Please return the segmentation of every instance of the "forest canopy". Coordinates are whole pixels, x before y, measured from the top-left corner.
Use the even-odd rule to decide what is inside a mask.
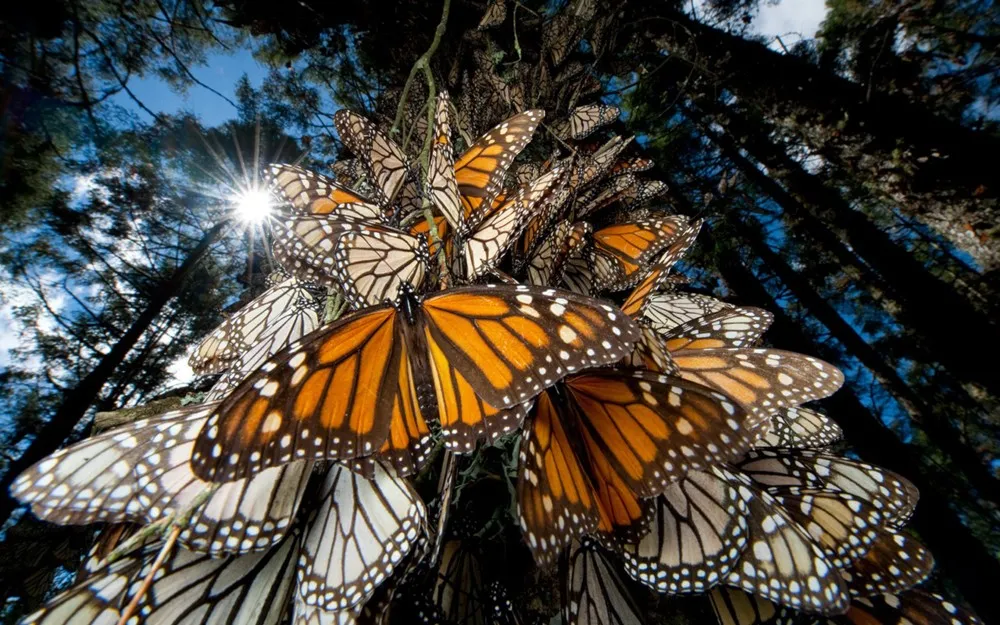
[[[995,622],[992,579],[1000,579],[1000,378],[994,355],[1000,352],[1000,209],[998,205],[998,11],[993,1],[827,0],[817,32],[762,34],[759,15],[798,3],[727,0],[637,2],[474,0],[324,2],[48,1],[0,8],[0,134],[0,583],[4,623],[193,622],[410,622],[418,612],[427,622],[701,623],[721,623],[816,622]],[[177,595],[154,576],[189,581],[229,578],[229,587]],[[354,523],[336,541],[320,530],[339,521]],[[785,571],[780,549],[811,561]],[[227,71],[237,57],[254,75]]]

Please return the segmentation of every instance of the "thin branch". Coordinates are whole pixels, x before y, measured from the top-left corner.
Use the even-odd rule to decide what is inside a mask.
[[[429,62],[438,47],[446,29],[450,8],[450,0],[444,0],[442,15],[429,48],[422,56],[417,59],[408,76],[401,94],[393,124],[390,130],[390,136],[399,133],[406,102],[413,82],[418,72],[427,69],[425,76],[429,74]],[[429,99],[434,100],[432,95]]]

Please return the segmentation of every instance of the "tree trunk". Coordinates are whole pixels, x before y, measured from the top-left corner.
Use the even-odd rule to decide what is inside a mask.
[[[933,275],[908,251],[896,244],[864,215],[853,209],[837,191],[828,187],[788,156],[784,148],[772,142],[766,134],[727,110],[724,122],[728,137],[706,129],[706,135],[722,149],[728,158],[785,209],[789,215],[805,220],[814,236],[842,261],[848,261],[881,289],[900,302],[899,320],[927,339],[927,346],[933,357],[946,366],[955,378],[980,384],[995,396],[1000,396],[1000,367],[992,354],[1000,353],[1000,329],[948,284]],[[738,147],[744,148],[755,159],[768,168],[768,176],[739,154]],[[852,259],[852,250],[883,278],[878,279]],[[974,337],[975,349],[956,335],[956,328],[960,328],[963,336]]]
[[[964,597],[986,622],[1000,622],[1000,608],[995,600],[995,584],[992,580],[1000,579],[1000,564],[962,522],[937,482],[923,470],[919,452],[901,442],[857,397],[849,388],[844,388],[822,402],[842,427],[849,442],[865,460],[900,473],[910,479],[921,492],[921,500],[912,523],[935,556],[938,564],[957,585]],[[724,280],[737,295],[737,302],[768,309],[776,317],[766,337],[780,347],[810,354],[824,355],[823,346],[809,338],[772,297],[735,251],[721,250],[719,270]],[[700,239],[702,244],[712,248],[716,245],[710,232],[703,230]]]
[[[962,435],[940,410],[948,406],[930,407],[900,376],[812,286],[806,277],[796,272],[779,254],[772,250],[752,226],[739,223],[740,238],[747,243],[752,253],[789,288],[794,297],[809,310],[852,355],[868,368],[879,382],[903,407],[913,420],[965,475],[982,496],[994,502],[1000,502],[1000,483],[983,460],[980,454],[962,439]]]
[[[110,351],[102,358],[95,368],[67,393],[53,416],[39,431],[23,454],[9,464],[6,472],[0,480],[0,527],[4,524],[17,505],[8,490],[18,475],[32,465],[58,449],[71,435],[116,369],[125,359],[140,338],[164,307],[177,293],[190,273],[208,252],[213,244],[229,224],[229,220],[223,220],[206,232],[198,244],[168,279],[154,291],[146,307]]]
[[[995,159],[981,156],[1000,153],[1000,139],[987,132],[976,132],[936,115],[901,95],[875,95],[869,99],[863,87],[796,56],[774,52],[762,44],[705,25],[677,10],[666,16],[643,23],[650,40],[701,73],[709,90],[723,89],[800,136],[811,149],[839,167],[863,178],[869,186],[940,232],[989,271],[1000,267],[1000,214]]]

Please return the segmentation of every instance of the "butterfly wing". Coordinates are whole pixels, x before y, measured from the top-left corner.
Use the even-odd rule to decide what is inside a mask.
[[[343,109],[334,113],[334,123],[343,142],[364,164],[369,181],[376,193],[379,204],[385,207],[390,207],[409,175],[409,167],[407,159],[401,148],[367,119],[349,111]]]
[[[405,287],[417,292],[423,287],[429,261],[428,249],[423,239],[399,230],[363,224],[345,226],[343,233],[332,240],[333,265],[330,271],[343,291],[349,303],[356,308],[379,305],[386,302],[398,303]]]
[[[571,376],[564,384],[584,427],[588,429],[608,459],[632,490],[644,497],[656,495],[690,471],[705,470],[710,466],[740,456],[749,446],[749,432],[742,427],[745,413],[727,398],[702,387],[674,378],[649,372],[594,372]]]
[[[322,175],[294,165],[282,164],[272,164],[270,168],[270,185],[291,208],[292,212],[301,215],[325,215],[339,212],[344,204],[358,204],[366,206],[372,206],[368,199],[346,187]],[[371,215],[377,219],[382,216],[376,212]]]
[[[625,584],[611,563],[596,544],[588,541],[574,549],[570,557],[568,572],[565,578],[563,593],[563,618],[569,625],[639,625],[644,622],[639,609]]]
[[[450,103],[446,93],[442,92],[438,98],[435,116],[434,139],[431,149],[428,170],[428,186],[431,203],[448,222],[451,227],[457,230],[462,224],[464,216],[457,183],[453,149],[451,141],[451,129],[448,115]]]
[[[206,625],[276,625],[282,621],[294,577],[292,573],[300,537],[298,531],[274,549],[255,554],[218,558],[179,549],[161,565],[154,580],[137,604],[136,612],[144,623],[163,624],[196,622]],[[142,586],[142,580],[150,573],[161,544],[154,543],[115,562],[85,581],[56,596],[41,609],[22,620],[25,625],[107,625],[118,622],[126,605],[132,601]]]
[[[501,188],[512,161],[527,145],[544,116],[544,110],[529,110],[509,118],[478,139],[455,163],[455,175],[464,213],[464,217],[459,233],[463,238],[480,223],[485,212],[491,209],[494,199]]]
[[[686,349],[670,353],[679,370],[680,377],[716,390],[731,398],[749,411],[754,429],[774,412],[828,396],[840,388],[844,380],[842,372],[828,363],[810,356],[780,350],[736,348],[715,349]]]
[[[422,500],[407,482],[376,464],[371,481],[337,464],[330,469],[320,490],[320,504],[306,530],[297,566],[298,594],[303,604],[329,610],[342,610],[357,605],[370,597],[375,587],[385,580],[409,551],[425,521],[425,510]]]
[[[763,309],[748,307],[733,307],[695,319],[664,333],[667,351],[693,350],[752,346],[758,341],[773,320],[773,315]]]
[[[706,472],[691,472],[667,488],[655,501],[655,513],[648,533],[636,544],[625,544],[625,570],[635,579],[663,593],[700,593],[722,582],[739,557],[747,543],[748,504],[752,496],[749,490],[731,477],[726,471],[717,468]]]
[[[905,591],[921,583],[928,578],[934,566],[933,557],[923,545],[913,538],[903,533],[887,528],[877,528],[878,536],[867,553],[841,572],[853,597],[870,597],[886,593],[897,593]]]
[[[180,543],[191,549],[212,554],[242,553],[267,549],[282,540],[297,512],[312,466],[300,461],[264,471],[251,478],[222,484],[202,503],[191,509],[212,486],[193,475],[189,462],[194,441],[215,405],[179,409],[133,423],[84,440],[52,455],[22,473],[12,485],[12,493],[42,519],[63,524],[116,523],[128,521],[149,524],[188,510],[191,519],[178,538]]]
[[[491,285],[485,288],[468,287],[449,290],[424,299],[423,308],[427,339],[437,346],[451,365],[460,371],[478,396],[495,408],[508,408],[530,399],[569,373],[585,367],[610,364],[621,358],[638,335],[637,327],[615,308],[592,299],[557,290],[523,286]]]
[[[732,307],[732,305],[712,297],[699,294],[691,294],[672,292],[652,294],[648,296],[644,313],[644,318],[648,320],[656,330],[664,333],[695,319]]]
[[[274,356],[227,397],[211,415],[196,442],[191,460],[196,475],[210,481],[226,481],[251,475],[263,469],[298,459],[345,459],[370,455],[383,446],[394,419],[403,419],[402,410],[419,410],[400,324],[395,308],[381,307],[355,313],[323,327]]]
[[[567,121],[559,127],[557,133],[566,138],[577,140],[582,140],[600,128],[615,121],[620,116],[620,109],[614,106],[599,104],[579,106],[572,111]]]
[[[737,466],[757,483],[770,490],[796,486],[816,488],[832,488],[849,493],[871,504],[882,513],[884,521],[898,527],[904,525],[916,507],[920,495],[915,486],[902,476],[886,469],[851,459],[807,450],[782,451],[756,450],[751,452]]]
[[[520,447],[517,489],[517,501],[519,521],[533,555],[541,567],[553,562],[562,549],[574,539],[596,531],[601,521],[601,514],[593,485],[573,447],[549,391],[539,394],[531,421]]]
[[[838,572],[801,527],[788,517],[781,505],[765,492],[756,490],[749,502],[748,543],[738,562],[726,576],[725,583],[798,610],[828,614],[839,614],[847,609],[849,600],[845,585]]]
[[[763,434],[754,444],[754,448],[776,448],[803,449],[824,447],[843,439],[843,431],[837,423],[819,412],[801,407],[785,409],[772,414]]]
[[[554,169],[518,191],[517,196],[509,201],[501,208],[492,212],[464,241],[464,259],[467,279],[472,280],[482,276],[495,267],[526,226],[528,218],[534,213],[538,205],[560,179],[561,170]]]
[[[260,357],[264,359],[288,343],[315,329],[319,322],[316,303],[310,292],[294,279],[288,279],[270,288],[231,317],[201,342],[189,359],[189,366],[200,375],[219,373],[235,366],[247,372],[261,364]]]

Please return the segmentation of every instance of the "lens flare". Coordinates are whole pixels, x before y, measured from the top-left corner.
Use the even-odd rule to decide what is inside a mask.
[[[235,209],[241,220],[251,223],[257,223],[261,222],[271,213],[272,207],[272,200],[269,194],[263,190],[248,190],[240,195],[235,204]]]

